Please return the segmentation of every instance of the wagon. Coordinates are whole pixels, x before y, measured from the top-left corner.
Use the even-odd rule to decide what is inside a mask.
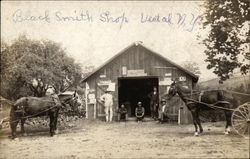
[[[250,101],[239,106],[235,109],[233,111],[231,119],[233,128],[234,128],[236,132],[240,135],[244,137],[249,137],[250,131]]]
[[[234,129],[240,136],[247,137],[249,138],[250,134],[250,102],[247,102],[243,104],[238,106],[237,108],[233,109],[225,108],[221,107],[211,104],[206,103],[199,101],[194,100],[190,98],[185,98],[188,99],[188,100],[196,103],[200,103],[207,106],[208,107],[215,109],[220,110],[232,111],[231,122]],[[237,92],[233,92],[233,93],[242,94],[240,95],[250,96],[249,94],[245,94]],[[224,101],[219,101],[222,102]],[[225,102],[227,103],[226,100]]]
[[[225,134],[228,134],[229,130],[228,126],[232,125],[236,132],[240,135],[245,137],[249,137],[250,131],[250,104],[249,100],[250,94],[249,94],[238,92],[227,90],[219,90],[201,91],[193,92],[188,89],[183,87],[184,86],[179,85],[179,82],[174,81],[171,85],[168,92],[169,97],[173,96],[177,94],[179,95],[179,96],[188,107],[191,112],[192,110],[192,115],[194,122],[195,129],[195,133],[196,137],[198,134],[198,129],[197,124],[199,127],[200,132],[203,132],[202,126],[201,126],[199,117],[199,113],[201,109],[201,108],[206,109],[205,106],[215,110],[222,110],[225,112],[226,120],[227,121]],[[247,102],[241,105],[240,105],[235,109],[231,109],[232,106],[235,106],[236,101],[237,103],[240,101],[247,101]],[[236,96],[232,94],[236,94],[241,96],[245,96],[244,99],[240,100],[236,100]],[[230,94],[227,98],[223,98],[227,96],[225,95],[226,92]],[[214,95],[213,96],[212,100],[208,100],[211,98],[207,98],[212,95]],[[225,105],[225,103],[228,107],[219,106],[222,105],[220,104]],[[229,111],[232,111],[232,116],[231,113],[229,114]],[[231,120],[229,116],[229,115],[231,115]],[[203,106],[204,107],[199,107],[199,106]],[[206,100],[202,100],[202,98],[204,99]],[[232,102],[232,104],[229,103]]]
[[[10,109],[12,104],[14,104],[13,102],[9,100],[4,98],[5,97],[0,96],[0,131],[1,129],[1,128],[6,127],[8,127],[9,115]]]
[[[235,109],[224,108],[220,107],[210,104],[205,103],[198,101],[196,101],[192,100],[195,102],[200,103],[209,107],[220,110],[225,110],[232,111],[231,121],[232,125],[233,129],[234,127],[235,132],[241,136],[249,138],[250,134],[250,102],[247,102],[241,105],[240,105]],[[249,96],[248,93],[247,96]]]

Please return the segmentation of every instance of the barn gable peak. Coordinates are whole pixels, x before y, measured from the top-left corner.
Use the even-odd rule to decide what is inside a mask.
[[[185,72],[192,77],[194,82],[197,82],[199,77],[191,72],[187,70],[179,65],[175,63],[158,53],[157,53],[154,51],[145,46],[142,41],[136,41],[125,48],[118,53],[103,64],[95,69],[95,70],[88,75],[83,79],[83,82],[87,80],[90,77],[100,70],[102,68],[108,64],[119,56],[126,52],[126,50],[127,50],[135,46],[137,47],[140,46],[144,48],[145,49],[146,49],[151,53],[157,56],[167,62],[171,64],[181,70]]]

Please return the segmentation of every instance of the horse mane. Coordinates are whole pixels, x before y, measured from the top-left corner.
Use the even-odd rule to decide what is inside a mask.
[[[186,93],[191,93],[191,90],[190,89],[183,86],[179,83],[176,84],[176,85],[180,90],[181,92]]]
[[[52,98],[50,96],[38,97],[29,96],[27,97],[23,97],[19,99],[15,102],[15,105],[18,104],[26,102],[30,100],[40,101],[43,102],[41,101],[48,102],[53,102]]]

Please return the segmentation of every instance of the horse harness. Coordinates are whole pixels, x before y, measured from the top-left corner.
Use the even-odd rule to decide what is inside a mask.
[[[40,114],[48,111],[56,107],[60,107],[60,104],[61,106],[58,96],[57,98],[53,96],[51,97],[52,99],[52,101],[46,100],[47,101],[52,103],[53,102],[54,104],[54,106],[49,106],[48,108],[37,113],[36,115],[39,115]],[[17,105],[16,108],[17,109],[13,111],[17,114],[21,114],[19,115],[25,116],[26,114],[26,107],[25,109],[24,104],[20,105]],[[31,115],[34,116],[35,116],[35,115]]]
[[[194,104],[198,104],[196,103],[204,105],[213,109],[221,109],[233,111],[234,109],[225,108],[217,106],[215,105],[220,104],[231,104],[227,101],[218,101],[212,104],[205,103],[201,101],[202,96],[203,96],[205,91],[201,91],[200,93],[196,93],[194,94],[199,94],[198,101],[193,99],[192,98],[193,93],[191,93],[191,98],[184,97],[185,100],[187,100],[186,105],[188,106]]]

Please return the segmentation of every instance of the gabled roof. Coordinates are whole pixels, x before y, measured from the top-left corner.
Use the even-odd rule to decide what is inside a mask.
[[[122,50],[117,54],[105,62],[105,63],[98,67],[84,78],[83,81],[85,81],[94,74],[106,65],[112,61],[117,57],[124,53],[125,51],[134,46],[140,46],[146,49],[152,53],[153,54],[154,54],[162,59],[167,62],[171,64],[177,68],[185,72],[192,77],[194,82],[197,82],[199,78],[198,76],[182,67],[179,65],[173,62],[167,58],[152,50],[143,45],[142,42],[135,42],[129,45],[129,46]]]

